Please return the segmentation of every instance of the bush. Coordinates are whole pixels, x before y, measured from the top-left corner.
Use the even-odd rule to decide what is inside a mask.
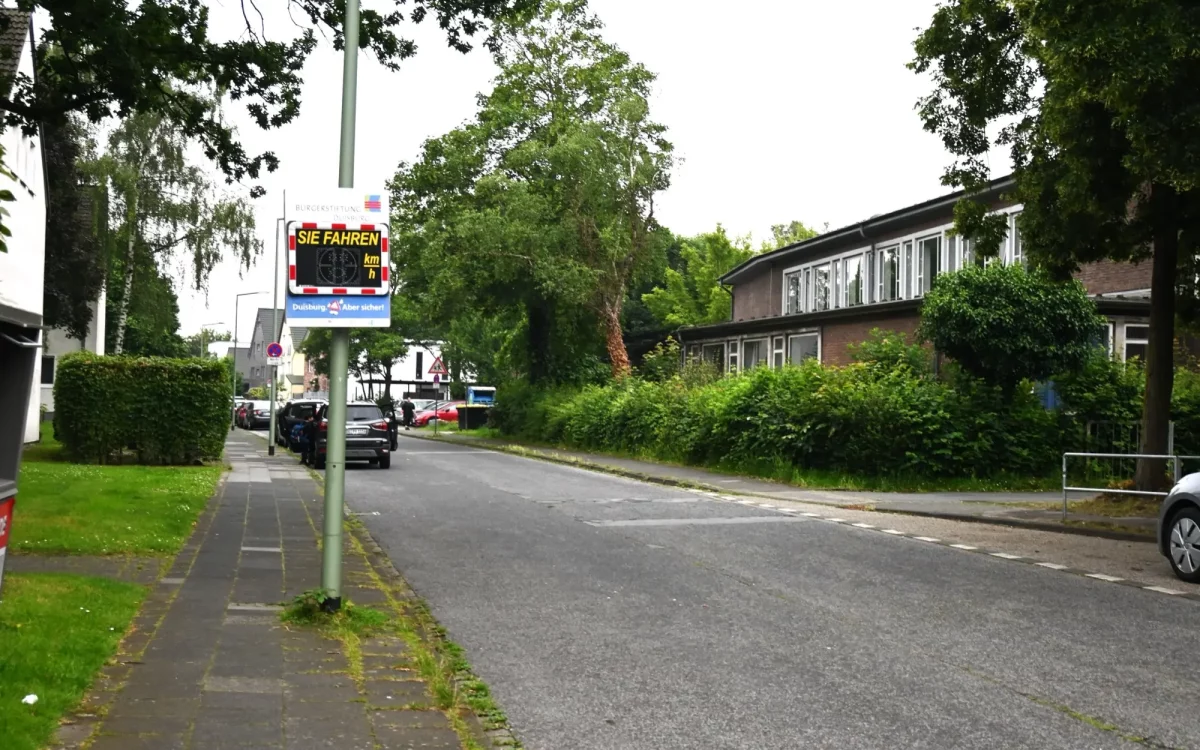
[[[493,415],[493,425],[504,432],[527,439],[595,450],[624,452],[672,461],[765,472],[790,467],[877,476],[980,477],[1004,474],[1039,475],[1051,473],[1061,452],[1063,433],[1057,413],[1045,411],[1028,387],[1005,397],[1000,390],[963,376],[954,386],[912,370],[905,355],[904,365],[889,369],[864,362],[837,369],[811,361],[777,370],[760,368],[748,373],[691,386],[681,378],[659,383],[633,378],[578,390],[540,391],[520,384],[503,388]]]
[[[230,382],[225,364],[212,360],[99,356],[89,353],[76,353],[63,358],[57,369],[54,387],[55,406],[54,425],[56,438],[63,443],[65,454],[74,461],[106,463],[124,459],[130,450],[139,464],[187,464],[220,456],[230,420]]]

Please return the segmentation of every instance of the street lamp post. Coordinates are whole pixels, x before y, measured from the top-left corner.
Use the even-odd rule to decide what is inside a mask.
[[[235,309],[234,336],[232,354],[232,399],[236,399],[238,383],[239,379],[236,367],[236,355],[238,347],[238,309],[241,297],[267,293],[267,291],[254,291],[235,295]],[[236,425],[234,421],[234,412],[231,399],[231,432]]]
[[[216,321],[202,324],[200,334],[200,356],[203,360],[207,358],[206,337],[206,332],[209,326],[224,325],[224,321]]]

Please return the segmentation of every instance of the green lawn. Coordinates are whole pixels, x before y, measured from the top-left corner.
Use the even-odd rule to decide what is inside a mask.
[[[25,448],[20,473],[18,495],[9,550],[14,553],[93,555],[137,554],[142,555],[169,555],[179,550],[215,487],[221,473],[221,467],[180,467],[102,466],[62,462],[60,448],[44,424],[42,444]]]
[[[104,579],[55,574],[8,574],[4,579],[0,610],[0,744],[6,750],[38,750],[49,743],[62,715],[78,704],[98,670],[115,651],[146,591],[143,587]],[[21,700],[31,693],[39,698],[33,706],[23,704]]]

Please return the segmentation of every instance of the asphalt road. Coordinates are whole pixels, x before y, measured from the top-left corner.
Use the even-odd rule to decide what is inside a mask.
[[[347,471],[347,500],[367,525],[487,683],[529,750],[665,750],[671,748],[1090,748],[1200,746],[1200,605],[1194,602],[843,525],[708,499],[689,492],[488,451],[405,438],[390,470],[364,468]]]

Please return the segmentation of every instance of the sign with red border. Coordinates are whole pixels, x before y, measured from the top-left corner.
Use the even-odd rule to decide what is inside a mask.
[[[3,583],[3,577],[7,546],[11,532],[15,502],[15,497],[11,497],[0,502],[0,591],[2,591]]]

